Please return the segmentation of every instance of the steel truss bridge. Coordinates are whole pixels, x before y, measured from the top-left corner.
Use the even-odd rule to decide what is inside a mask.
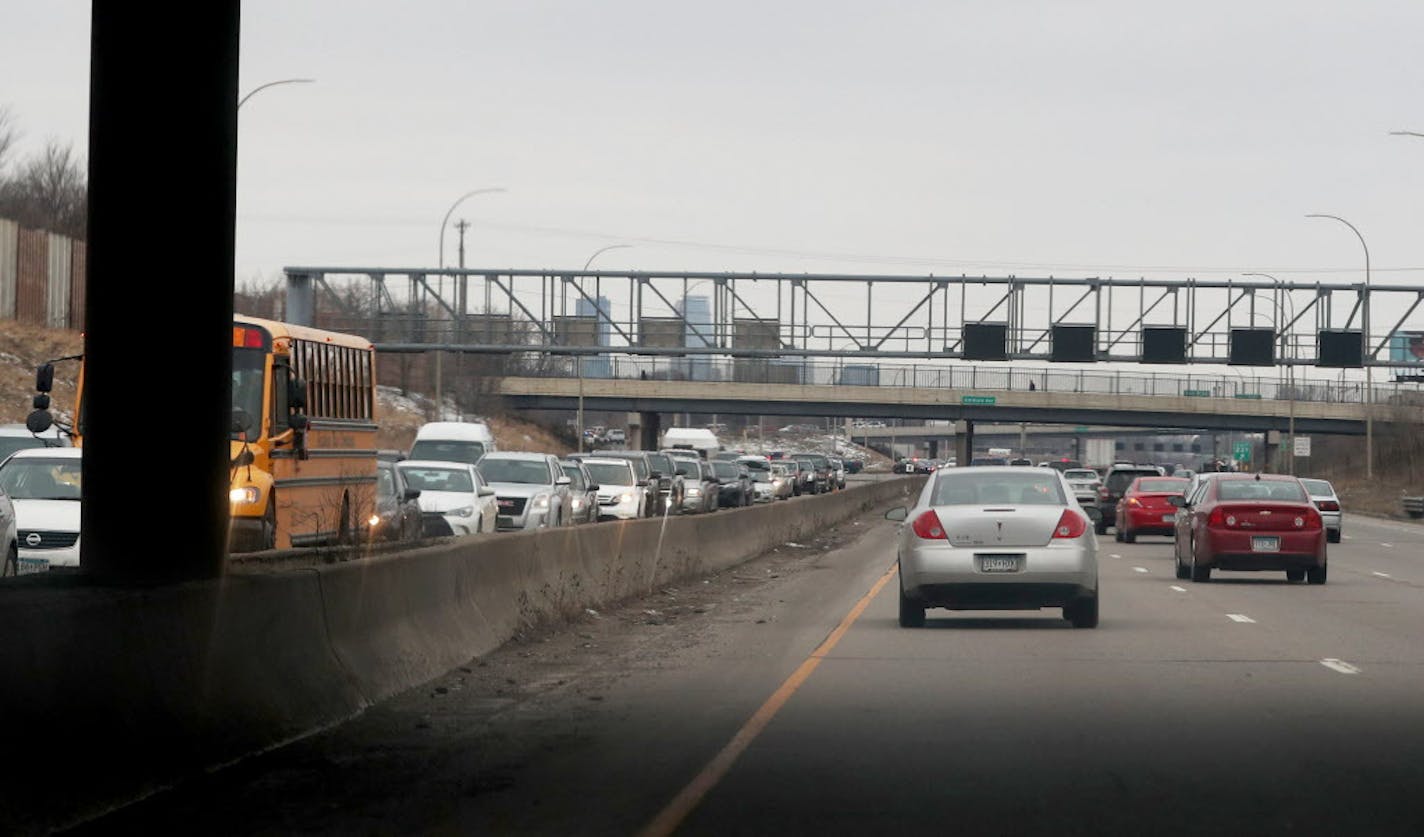
[[[529,353],[782,359],[808,356],[930,360],[1034,360],[1052,363],[1226,364],[1239,366],[1348,368],[1421,366],[1419,355],[1403,361],[1381,356],[1395,334],[1404,331],[1424,299],[1424,287],[1371,286],[1365,283],[1292,282],[1263,277],[1217,280],[723,273],[693,272],[326,267],[286,267],[288,319],[360,332],[389,352]],[[1385,322],[1372,321],[1372,310],[1388,313]]]

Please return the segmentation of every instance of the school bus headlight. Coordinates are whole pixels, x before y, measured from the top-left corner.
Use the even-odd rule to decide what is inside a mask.
[[[255,504],[259,498],[259,490],[255,487],[248,486],[239,488],[231,489],[229,495],[230,503],[235,504]]]
[[[367,525],[371,528],[376,528],[381,524],[382,520],[381,516],[378,514],[373,514],[368,518]]]

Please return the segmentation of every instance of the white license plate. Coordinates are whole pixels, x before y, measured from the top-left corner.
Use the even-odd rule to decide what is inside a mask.
[[[1252,550],[1255,552],[1278,552],[1280,548],[1280,541],[1279,537],[1264,537],[1259,536],[1251,538]]]
[[[1016,572],[1019,568],[1019,560],[1018,556],[986,556],[981,558],[981,570],[984,572]]]
[[[1162,516],[1162,522],[1167,523],[1174,523],[1176,519],[1175,514],[1167,514]]]
[[[19,558],[16,570],[17,574],[21,575],[47,572],[49,569],[49,560],[41,558]]]

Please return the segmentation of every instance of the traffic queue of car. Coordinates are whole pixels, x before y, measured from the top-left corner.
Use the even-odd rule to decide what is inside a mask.
[[[479,421],[439,422],[422,425],[409,452],[383,451],[378,465],[376,506],[363,532],[374,541],[413,541],[423,538],[537,529],[602,522],[712,512],[845,488],[847,467],[841,459],[813,453],[795,453],[781,458],[681,445],[654,451],[601,448],[559,456],[545,453],[499,450],[488,427]]]
[[[902,522],[897,539],[900,626],[917,628],[925,623],[927,609],[972,610],[1034,610],[1057,607],[1075,628],[1093,628],[1098,624],[1097,536],[1111,526],[1118,542],[1132,543],[1149,536],[1170,539],[1177,579],[1208,582],[1214,572],[1283,572],[1288,582],[1327,583],[1327,542],[1340,542],[1343,515],[1339,497],[1330,481],[1289,475],[1217,471],[1167,476],[1159,468],[1122,463],[1109,469],[1102,482],[1092,469],[1059,469],[1029,466],[978,466],[935,469],[912,506],[891,509],[885,517]]]

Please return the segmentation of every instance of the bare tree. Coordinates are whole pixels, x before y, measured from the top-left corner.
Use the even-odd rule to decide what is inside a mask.
[[[18,141],[20,133],[14,122],[13,114],[8,106],[0,106],[0,175],[4,172],[9,157]]]
[[[85,171],[71,144],[63,144],[51,138],[40,152],[23,162],[14,174],[0,181],[0,216],[7,217],[27,227],[44,229],[82,240],[85,236],[87,205],[87,179]]]

